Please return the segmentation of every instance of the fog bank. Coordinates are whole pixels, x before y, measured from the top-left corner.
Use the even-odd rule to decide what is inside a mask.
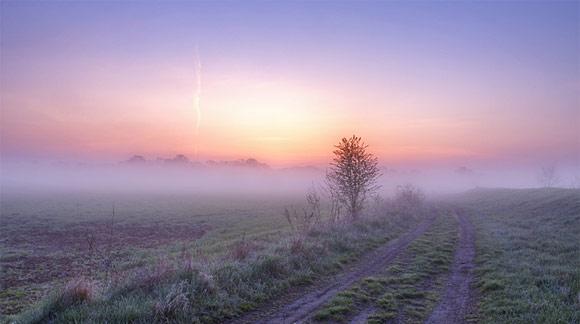
[[[68,191],[107,192],[193,193],[249,195],[302,195],[311,185],[320,188],[324,185],[325,167],[302,167],[278,169],[269,167],[258,162],[246,163],[251,160],[241,160],[235,163],[183,164],[170,164],[164,163],[142,164],[123,163],[115,164],[67,164],[20,162],[6,162],[2,164],[2,192]],[[521,188],[543,186],[539,179],[540,167],[492,169],[482,170],[461,167],[412,169],[408,170],[382,167],[381,186],[381,194],[389,195],[397,185],[411,183],[423,189],[427,194],[450,193],[462,191],[477,187],[498,187]],[[578,169],[572,167],[564,168],[556,168],[556,186],[567,187],[579,187],[580,181]]]

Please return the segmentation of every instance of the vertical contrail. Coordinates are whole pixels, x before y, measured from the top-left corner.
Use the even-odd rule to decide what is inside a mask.
[[[194,108],[196,112],[195,131],[195,146],[194,148],[196,157],[198,153],[199,137],[199,130],[201,122],[201,110],[200,101],[202,89],[202,66],[198,48],[196,45],[195,52],[195,61],[194,70],[196,79],[196,83],[195,87],[193,100]]]

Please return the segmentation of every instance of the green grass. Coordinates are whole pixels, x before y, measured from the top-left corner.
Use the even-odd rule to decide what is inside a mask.
[[[113,203],[116,208],[114,231],[116,242],[113,247],[115,259],[115,269],[122,272],[155,264],[159,258],[178,259],[184,250],[190,251],[194,259],[227,257],[233,246],[243,237],[252,243],[252,251],[258,251],[289,235],[290,227],[282,215],[284,206],[303,204],[303,197],[295,195],[246,196],[238,195],[153,194],[57,193],[3,194],[1,204],[3,237],[0,241],[0,266],[2,270],[2,288],[0,296],[0,314],[13,314],[29,309],[33,303],[49,296],[54,290],[76,276],[80,276],[103,280],[102,256],[89,253],[85,236],[93,231],[93,224],[110,224]],[[137,244],[126,244],[121,234],[130,236],[133,226],[155,230],[159,227],[168,226],[175,228],[194,228],[203,227],[206,231],[202,237],[182,237],[174,240],[170,234],[164,234],[167,240],[155,244],[156,237],[144,238]],[[101,249],[107,245],[109,229],[96,234]],[[121,233],[121,227],[128,229]],[[139,243],[151,244],[145,247]]]
[[[527,189],[523,190],[491,189],[485,190],[481,189],[472,191],[459,197],[456,202],[468,210],[477,230],[476,249],[476,285],[479,295],[479,320],[483,323],[580,323],[580,190],[570,189]]]
[[[63,293],[57,291],[32,310],[13,318],[17,322],[67,322],[100,323],[153,322],[216,323],[253,309],[262,303],[285,292],[291,287],[309,284],[316,280],[337,272],[347,263],[355,261],[364,253],[396,237],[417,223],[417,219],[409,218],[405,221],[394,222],[392,217],[362,219],[352,224],[327,226],[311,232],[304,237],[296,238],[287,231],[281,232],[271,225],[269,232],[278,233],[270,239],[264,239],[263,231],[257,231],[259,235],[246,234],[248,223],[227,227],[193,245],[180,247],[153,262],[147,262],[142,267],[130,268],[119,278],[100,280],[93,299],[63,304],[60,297]],[[232,258],[228,252],[242,236],[253,247],[251,253],[242,260]],[[232,235],[237,230],[238,236]],[[263,228],[262,224],[255,227]]]
[[[90,299],[61,289],[68,278],[55,278],[39,283],[32,282],[0,291],[0,308],[17,310],[42,296],[42,301],[18,316],[4,317],[5,321],[30,322],[137,323],[162,322],[219,322],[256,308],[264,302],[281,295],[291,287],[310,284],[341,269],[359,258],[364,253],[396,237],[417,223],[417,219],[394,222],[394,218],[369,219],[346,226],[335,226],[314,231],[300,240],[294,238],[282,214],[283,206],[294,203],[301,198],[273,197],[250,201],[239,198],[224,203],[223,198],[157,197],[158,200],[130,198],[117,205],[119,223],[124,224],[155,224],[160,221],[181,226],[207,225],[208,231],[203,237],[144,248],[127,246],[119,248],[115,267],[119,272],[118,277],[97,272],[84,277],[93,284]],[[477,320],[484,323],[579,323],[580,293],[580,191],[568,189],[533,189],[527,190],[479,189],[455,197],[450,201],[467,212],[476,229],[476,263],[474,288],[477,294]],[[382,272],[360,281],[334,298],[315,315],[317,320],[344,322],[368,307],[376,309],[369,321],[380,322],[401,319],[409,323],[423,322],[439,300],[453,257],[457,236],[457,224],[453,217],[443,215],[430,230],[411,244],[407,251],[393,264]],[[105,221],[110,204],[98,199],[85,205],[86,212],[77,220],[74,200],[67,202],[48,200],[43,203],[22,204],[3,200],[2,215],[26,222],[6,222],[5,232],[8,236],[37,229],[58,233],[80,222],[101,219]],[[42,246],[37,251],[26,245],[8,245],[4,239],[1,248],[3,266],[5,260],[39,256]],[[45,265],[26,273],[18,267],[3,270],[3,274],[33,276],[44,271],[59,272]],[[69,256],[65,250],[46,254],[55,260]],[[237,257],[233,257],[236,248],[249,249]]]
[[[434,225],[421,237],[413,242],[397,261],[382,272],[371,277],[367,277],[357,282],[350,288],[341,292],[318,311],[314,317],[315,321],[328,322],[346,322],[361,311],[370,307],[376,308],[376,312],[369,317],[369,322],[380,323],[398,318],[403,319],[405,323],[420,323],[424,321],[439,298],[447,272],[452,262],[455,244],[457,240],[457,223],[453,216],[445,214],[440,216]]]

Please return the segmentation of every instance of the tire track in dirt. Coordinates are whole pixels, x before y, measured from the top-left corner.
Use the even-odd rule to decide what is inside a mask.
[[[433,211],[434,214],[430,215],[428,219],[419,224],[416,228],[410,231],[393,241],[367,255],[351,270],[340,275],[331,283],[309,292],[298,297],[288,304],[263,317],[250,319],[240,319],[235,322],[270,323],[300,323],[308,320],[320,306],[328,301],[339,292],[346,289],[354,283],[362,278],[366,277],[380,271],[390,264],[397,256],[407,248],[410,243],[420,236],[430,228],[437,218],[437,211]]]
[[[466,317],[472,309],[473,297],[473,293],[470,288],[473,279],[473,275],[475,252],[475,231],[473,226],[466,216],[462,213],[458,213],[458,218],[460,229],[460,235],[457,249],[455,253],[454,260],[444,294],[441,300],[425,323],[430,324],[443,323],[447,324],[466,323]]]
[[[366,307],[359,310],[354,316],[350,317],[347,322],[350,324],[363,324],[367,323],[370,317],[381,311],[377,304],[373,302]],[[406,269],[412,264],[413,260],[411,260],[418,255],[414,254],[407,255],[406,251],[398,258],[398,262],[403,265],[404,269]],[[429,291],[431,287],[436,275],[433,274],[419,284],[420,291]],[[394,324],[395,323],[405,323],[405,317],[401,313],[400,306],[396,318],[391,320],[386,321],[386,323]],[[453,217],[451,213],[451,209],[446,208],[445,217]],[[455,234],[459,237],[459,231]],[[457,228],[460,225],[457,223]],[[402,270],[404,272],[407,270]],[[413,287],[417,287],[416,285]]]
[[[351,319],[347,322],[350,324],[362,324],[367,323],[367,319],[376,312],[376,308],[372,306],[365,309],[364,309]]]

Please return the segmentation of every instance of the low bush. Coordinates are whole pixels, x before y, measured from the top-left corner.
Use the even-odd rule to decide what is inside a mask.
[[[38,307],[22,314],[19,319],[13,322],[29,323],[50,322],[57,314],[69,308],[94,301],[97,296],[97,287],[96,283],[81,277],[71,280],[62,288],[44,299]]]
[[[253,248],[251,243],[247,240],[244,237],[243,239],[233,244],[230,253],[231,256],[234,260],[241,261],[245,260],[250,254],[251,253]]]

